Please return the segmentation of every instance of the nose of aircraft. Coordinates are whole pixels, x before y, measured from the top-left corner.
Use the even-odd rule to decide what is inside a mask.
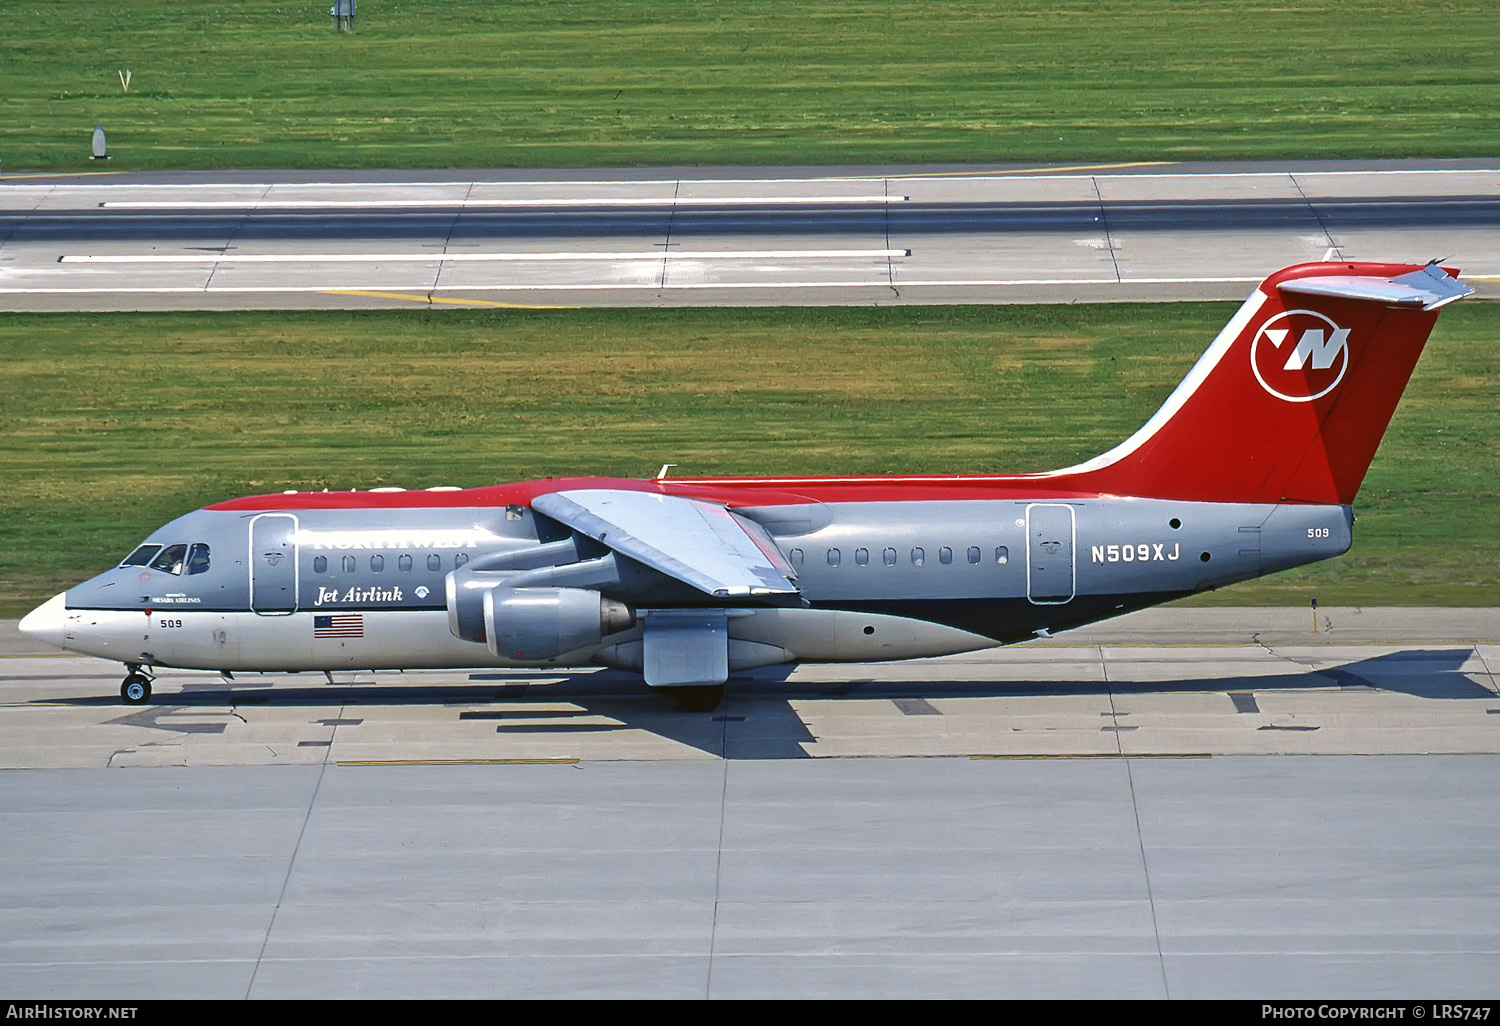
[[[66,593],[59,593],[26,615],[18,624],[19,631],[26,636],[59,647],[63,646],[65,631],[66,609]]]

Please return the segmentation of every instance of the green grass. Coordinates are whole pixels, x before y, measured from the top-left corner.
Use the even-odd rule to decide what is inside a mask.
[[[113,154],[107,169],[271,167],[481,167],[934,162],[1052,162],[1253,158],[1493,156],[1500,151],[1500,20],[1485,2],[1422,3],[1379,0],[1217,2],[1022,0],[996,3],[649,0],[459,3],[448,0],[363,0],[356,34],[332,35],[324,3],[167,0],[0,0],[0,155],[6,173],[88,169],[90,131],[104,124]],[[133,77],[126,93],[117,75],[127,68]]]
[[[242,494],[297,489],[484,484],[567,473],[650,476],[662,462],[676,462],[678,475],[1026,471],[1056,468],[1102,452],[1139,426],[1171,390],[1234,309],[1231,303],[1080,306],[109,314],[0,315],[0,372],[7,383],[0,442],[0,610],[13,615],[114,562],[160,523],[202,505]],[[1494,372],[1500,306],[1471,301],[1446,309],[1361,492],[1355,548],[1341,560],[1226,590],[1223,601],[1370,604],[1500,605],[1500,438],[1495,430],[1500,380]]]

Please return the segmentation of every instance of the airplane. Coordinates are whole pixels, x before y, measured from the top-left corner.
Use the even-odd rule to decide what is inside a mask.
[[[159,667],[276,672],[392,669],[610,667],[634,671],[686,710],[713,710],[734,672],[776,664],[896,660],[958,653],[1013,643],[1341,554],[1352,542],[1352,502],[1442,306],[1473,292],[1438,263],[1317,262],[1280,269],[1256,288],[1157,412],[1122,444],[1077,466],[1032,474],[745,478],[580,478],[549,479],[482,487],[269,494],[227,500],[181,516],[156,531],[114,567],[48,600],[19,622],[21,633],[65,650],[124,663],[123,701],[145,703]]]

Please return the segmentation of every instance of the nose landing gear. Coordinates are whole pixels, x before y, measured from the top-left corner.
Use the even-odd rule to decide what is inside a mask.
[[[122,701],[128,704],[145,704],[151,696],[153,676],[144,670],[138,665],[127,665],[128,673],[121,685],[120,692]]]

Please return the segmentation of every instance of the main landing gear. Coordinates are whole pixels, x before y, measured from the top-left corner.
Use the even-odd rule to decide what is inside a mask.
[[[121,685],[120,692],[122,701],[128,704],[145,704],[151,697],[153,677],[138,665],[127,665],[128,673]]]
[[[723,701],[726,691],[726,684],[716,685],[695,685],[666,687],[661,690],[667,691],[681,710],[688,712],[710,712],[717,708]]]

